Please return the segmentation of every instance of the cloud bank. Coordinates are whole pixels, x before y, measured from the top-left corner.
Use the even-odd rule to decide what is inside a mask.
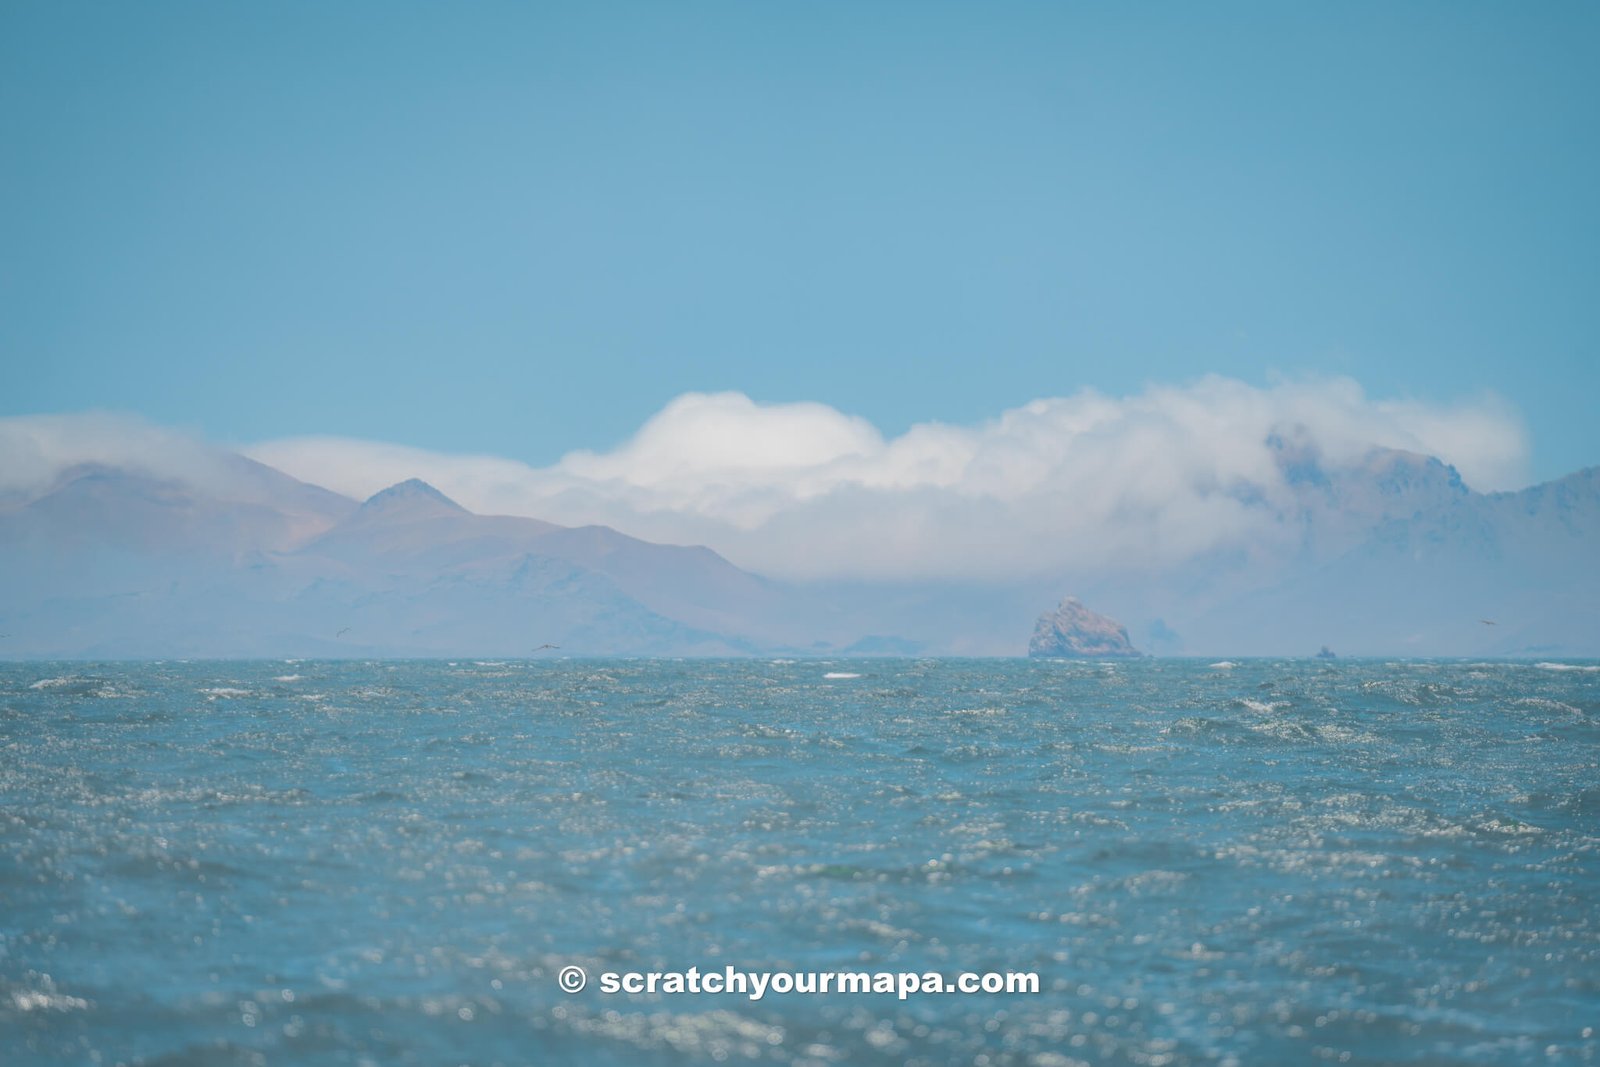
[[[231,483],[237,480],[238,459],[192,433],[156,426],[134,416],[114,413],[91,412],[71,414],[0,417],[0,493],[38,493],[48,488],[66,469],[88,464],[115,466],[182,481],[227,497]]]
[[[758,404],[740,393],[682,394],[610,452],[577,451],[542,469],[500,457],[442,454],[394,444],[329,437],[305,437],[265,442],[245,450],[249,456],[311,482],[360,498],[407,477],[422,477],[475,511],[534,516],[565,524],[603,523],[651,540],[709,544],[746,568],[790,578],[1007,578],[1103,566],[1162,566],[1209,552],[1288,536],[1280,520],[1290,492],[1269,439],[1289,437],[1332,468],[1355,463],[1377,446],[1438,456],[1480,491],[1524,485],[1530,455],[1526,431],[1515,413],[1493,397],[1447,406],[1368,398],[1355,381],[1334,379],[1260,387],[1212,376],[1187,386],[1152,386],[1140,394],[1116,399],[1087,389],[1067,397],[1035,400],[975,426],[923,423],[888,439],[867,421],[818,403]]]
[[[708,544],[743,566],[782,578],[1009,579],[1102,567],[1160,567],[1212,551],[1271,546],[1293,536],[1293,495],[1271,440],[1290,440],[1330,469],[1358,463],[1376,446],[1438,456],[1479,490],[1522,486],[1529,461],[1528,435],[1516,414],[1492,396],[1450,406],[1370,398],[1348,378],[1263,386],[1214,377],[1117,398],[1091,391],[1032,401],[977,425],[922,424],[888,438],[869,422],[818,403],[758,404],[740,393],[682,394],[611,451],[576,451],[542,469],[502,457],[434,453],[397,444],[329,437],[298,437],[249,446],[244,453],[301,479],[360,499],[405,478],[421,477],[477,512],[535,516],[563,524],[602,523],[653,541]],[[235,500],[263,492],[232,453],[192,435],[119,415],[93,414],[0,418],[0,493],[39,493],[69,466],[102,462],[178,479]]]

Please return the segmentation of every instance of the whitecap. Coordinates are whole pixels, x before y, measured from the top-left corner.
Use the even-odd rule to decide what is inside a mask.
[[[1581,715],[1581,709],[1560,701],[1539,697],[1526,697],[1517,699],[1514,703],[1519,706],[1542,709],[1561,713]]]
[[[274,677],[273,681],[284,683],[293,682],[301,680],[302,675],[298,674],[288,674]]]
[[[1540,662],[1535,664],[1536,668],[1545,670],[1558,671],[1587,672],[1600,672],[1600,665],[1584,665],[1549,662]]]
[[[1232,661],[1223,660],[1209,665],[1211,669],[1222,670],[1231,670],[1239,665]]]
[[[40,690],[60,687],[73,684],[79,680],[76,676],[64,676],[41,679],[31,684],[29,688],[33,690]]]
[[[824,675],[824,679],[836,680],[841,679],[855,679],[861,677],[859,673],[843,672],[828,672]]]
[[[201,688],[199,692],[213,698],[231,698],[242,697],[251,695],[250,690],[228,687]]]
[[[13,1006],[20,1012],[43,1011],[53,1011],[62,1012],[85,1009],[90,1005],[87,1000],[50,991],[21,990],[13,993],[11,998]]]

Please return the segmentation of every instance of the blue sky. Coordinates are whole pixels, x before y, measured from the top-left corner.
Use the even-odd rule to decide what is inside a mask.
[[[549,463],[570,449],[614,446],[682,392],[738,390],[762,402],[820,401],[894,434],[921,420],[972,423],[1034,399],[1094,387],[1116,396],[1216,373],[1263,385],[1307,375],[1351,376],[1373,395],[1442,404],[1496,392],[1526,417],[1538,478],[1600,462],[1594,395],[1600,387],[1600,123],[1600,8],[1589,5],[582,4],[17,4],[0,11],[0,415],[114,408],[238,443],[321,432]]]

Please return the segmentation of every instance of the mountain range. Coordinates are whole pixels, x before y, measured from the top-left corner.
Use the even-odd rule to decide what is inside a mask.
[[[1003,583],[874,582],[783,583],[745,571],[706,547],[653,544],[604,526],[564,527],[533,518],[473,514],[424,481],[403,481],[359,502],[219,448],[193,469],[152,470],[104,463],[67,467],[44,486],[0,494],[0,650],[5,658],[493,656],[553,655],[1022,655],[1038,613],[1070,594],[1127,625],[1139,647],[1161,655],[1309,655],[1325,644],[1346,655],[1600,655],[1600,467],[1516,492],[1474,493],[1449,466],[1424,455],[1375,449],[1356,464],[1332,467],[1304,444],[1273,440],[1278,470],[1274,485],[1219,488],[1266,518],[1262,534],[1176,565],[1085,568]]]

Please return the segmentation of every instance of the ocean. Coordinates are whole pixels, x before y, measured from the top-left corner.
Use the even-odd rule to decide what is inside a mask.
[[[1600,1062],[1600,670],[1588,662],[838,660],[0,664],[0,1064],[809,1065],[1551,1064]],[[700,972],[1035,974],[1037,992],[606,993],[603,974],[685,973]],[[566,993],[557,976],[578,966],[588,980]]]

